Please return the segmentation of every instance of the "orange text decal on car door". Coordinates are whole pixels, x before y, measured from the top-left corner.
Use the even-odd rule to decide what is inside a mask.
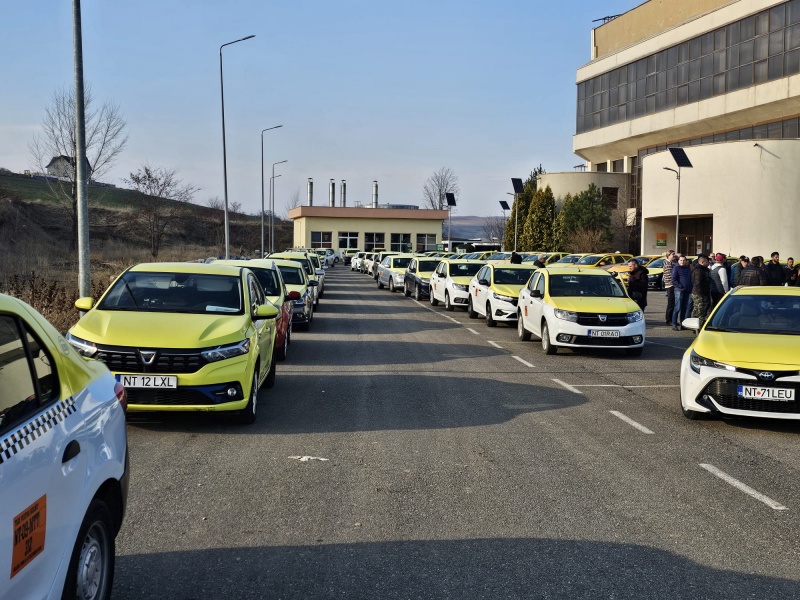
[[[46,527],[46,494],[13,518],[13,544],[11,570],[11,579],[17,574],[44,550]]]

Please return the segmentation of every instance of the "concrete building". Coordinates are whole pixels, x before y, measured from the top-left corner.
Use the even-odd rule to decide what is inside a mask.
[[[576,134],[573,139],[573,150],[586,161],[587,171],[626,174],[630,181],[628,197],[618,200],[634,213],[641,228],[641,252],[654,254],[673,247],[677,236],[679,250],[688,253],[719,251],[732,254],[767,255],[776,250],[784,257],[800,255],[800,236],[796,236],[799,202],[800,159],[800,0],[650,0],[592,30],[590,62],[577,70]],[[680,169],[680,205],[676,173],[665,169],[678,169],[667,148],[683,147],[693,167]]]

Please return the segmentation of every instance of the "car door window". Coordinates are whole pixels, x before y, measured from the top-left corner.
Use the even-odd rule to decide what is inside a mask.
[[[527,287],[530,291],[535,290],[537,286],[539,281],[543,276],[539,273],[535,273],[528,283]]]
[[[251,314],[255,313],[257,307],[265,303],[265,298],[260,284],[252,274],[247,274],[247,280],[250,298]]]
[[[539,274],[535,284],[535,289],[539,291],[542,296],[544,295],[545,285],[545,278],[543,275]]]

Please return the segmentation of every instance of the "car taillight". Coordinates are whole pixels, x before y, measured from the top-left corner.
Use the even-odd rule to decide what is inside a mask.
[[[124,387],[120,382],[116,382],[114,389],[115,394],[121,405],[124,411],[127,412],[128,401],[127,400],[127,393]]]

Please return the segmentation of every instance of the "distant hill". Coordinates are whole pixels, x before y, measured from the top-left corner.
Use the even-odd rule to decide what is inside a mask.
[[[462,239],[468,239],[481,238],[485,237],[484,226],[487,217],[454,215],[452,218],[452,232],[454,238]],[[446,237],[447,234],[447,222],[445,221],[443,228],[443,232]]]

